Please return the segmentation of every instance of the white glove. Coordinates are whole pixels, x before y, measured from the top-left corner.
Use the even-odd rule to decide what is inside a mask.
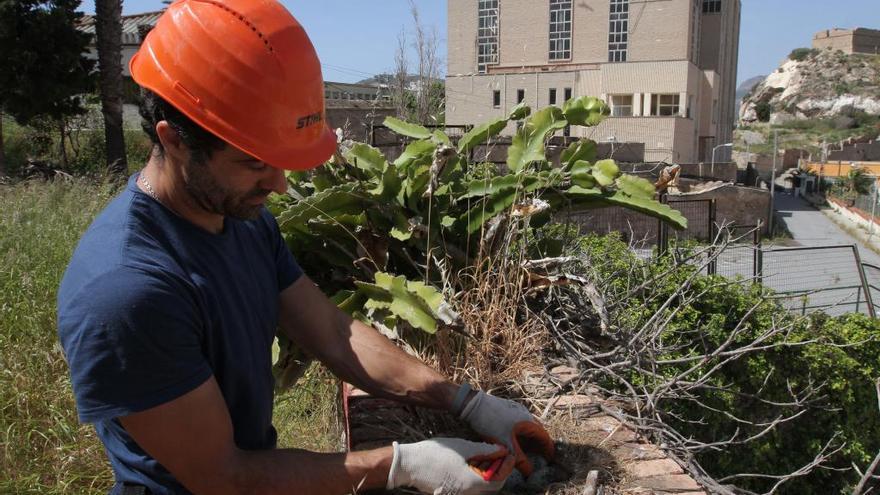
[[[514,426],[522,422],[531,422],[535,420],[530,412],[521,404],[508,400],[489,395],[482,391],[478,391],[476,395],[466,405],[461,414],[461,419],[467,421],[474,430],[484,437],[503,444],[512,452],[515,446],[512,439]]]
[[[525,453],[537,453],[549,460],[554,458],[554,443],[545,430],[522,404],[492,396],[480,391],[467,404],[461,414],[461,419],[467,421],[473,429],[487,440],[505,445],[516,458],[516,468],[528,477],[534,468]]]
[[[393,444],[394,455],[386,487],[389,490],[400,487],[413,487],[421,492],[436,495],[473,495],[498,492],[512,471],[514,460],[503,447],[453,438],[437,438],[411,444]],[[503,462],[490,481],[486,481],[472,466],[489,464],[502,458]]]

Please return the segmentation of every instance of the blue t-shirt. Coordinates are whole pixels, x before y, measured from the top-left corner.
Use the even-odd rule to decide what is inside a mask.
[[[126,188],[95,220],[78,244],[58,292],[58,333],[67,359],[80,420],[93,423],[108,454],[117,482],[143,484],[155,494],[188,493],[163,466],[144,452],[124,430],[117,418],[157,406],[186,394],[214,375],[229,409],[237,447],[249,450],[272,449],[276,444],[276,432],[271,423],[274,383],[271,371],[271,347],[278,322],[279,294],[302,274],[280,235],[276,220],[264,209],[257,220],[243,221],[226,218],[222,233],[212,234],[184,220],[138,189],[133,175]]]

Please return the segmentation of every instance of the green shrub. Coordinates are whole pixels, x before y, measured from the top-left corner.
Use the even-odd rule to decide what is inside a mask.
[[[772,112],[772,107],[769,102],[759,102],[756,106],[756,111],[759,122],[769,122]]]
[[[579,241],[579,249],[595,262],[590,265],[607,284],[606,293],[620,293],[651,280],[642,293],[619,301],[614,311],[621,326],[638,328],[658,312],[671,318],[663,338],[676,343],[675,352],[661,357],[665,360],[704,354],[722,344],[741,320],[745,324],[735,343],[741,345],[754,340],[774,326],[789,326],[788,341],[804,345],[771,348],[747,355],[721,368],[710,379],[716,390],[701,389],[695,399],[710,408],[696,407],[691,399],[668,400],[658,407],[683,436],[705,442],[726,440],[739,431],[745,436],[756,434],[763,428],[735,422],[732,417],[758,424],[770,422],[781,412],[794,413],[796,408],[768,404],[757,397],[783,404],[791,401],[790,391],[818,387],[818,391],[804,407],[805,413],[753,442],[707,450],[696,458],[716,478],[739,473],[787,474],[809,463],[831,437],[844,449],[830,460],[831,466],[842,470],[817,470],[786,485],[783,493],[826,495],[851,491],[859,477],[848,469],[854,464],[864,470],[880,447],[880,420],[874,382],[880,375],[880,321],[857,313],[833,318],[819,312],[803,319],[781,308],[764,288],[755,284],[728,284],[722,277],[697,275],[690,293],[702,295],[685,305],[663,309],[660,305],[692,275],[695,268],[685,264],[660,277],[672,263],[671,258],[642,261],[619,238],[590,236]],[[773,481],[739,478],[731,482],[760,494],[770,489]],[[659,379],[684,372],[689,364],[654,367]],[[650,389],[654,378],[633,372],[627,378]],[[718,362],[715,358],[706,364],[706,370]],[[764,344],[779,343],[779,335]],[[619,383],[610,382],[603,385],[620,387]]]
[[[803,61],[818,54],[818,50],[807,48],[797,48],[790,53],[788,58],[794,61]]]

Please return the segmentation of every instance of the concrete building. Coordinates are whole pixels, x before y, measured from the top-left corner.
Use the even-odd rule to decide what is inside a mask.
[[[847,54],[863,53],[868,54],[880,54],[880,30],[867,29],[863,28],[847,29],[834,28],[816,33],[813,39],[813,48],[820,49],[825,49],[840,50]]]
[[[714,146],[732,141],[741,5],[740,0],[675,0],[653,1],[602,0],[448,0],[448,31],[447,124],[475,124],[506,113],[521,100],[535,107],[561,104],[569,98],[587,95],[603,97],[612,108],[612,117],[597,128],[573,128],[573,135],[587,135],[600,142],[644,143],[647,161],[697,162],[710,160]],[[715,154],[718,161],[730,160],[730,147],[723,147]]]
[[[391,106],[391,96],[389,87],[377,84],[359,84],[324,81],[325,95],[325,100],[328,106],[347,106],[353,103]]]
[[[141,39],[141,31],[148,30],[155,26],[156,23],[164,11],[157,11],[139,14],[122,16],[122,69],[124,77],[130,77],[128,65],[131,59],[140,47]],[[89,15],[85,15],[81,20],[78,29],[93,36],[87,55],[90,58],[97,60],[95,16]]]

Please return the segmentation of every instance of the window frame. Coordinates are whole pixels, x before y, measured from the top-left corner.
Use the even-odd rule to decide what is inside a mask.
[[[610,6],[608,40],[608,62],[613,63],[626,62],[628,57],[629,27],[629,0],[610,0]]]
[[[722,14],[722,0],[702,0],[702,12],[704,15],[715,14]]]
[[[493,108],[501,108],[501,91],[499,90],[493,90]]]
[[[681,105],[680,96],[682,95],[675,93],[664,93],[660,94],[651,94],[651,102],[650,115],[657,117],[673,117],[680,116]],[[671,98],[672,101],[663,102],[661,101],[664,97]],[[665,113],[666,110],[670,113]]]
[[[568,61],[572,59],[572,34],[573,0],[549,0],[549,10],[548,41],[549,39],[548,53],[548,57],[551,62]]]
[[[488,66],[498,64],[499,4],[500,0],[478,0],[477,9],[478,9],[477,18],[477,73],[484,74],[488,72]]]
[[[548,104],[551,105],[556,105],[557,103],[557,89],[555,88],[551,88],[549,89],[548,98]]]
[[[524,89],[517,89],[517,104],[521,103],[525,101],[526,95],[526,90]]]
[[[611,109],[611,117],[630,117],[634,116],[635,100],[634,94],[614,94],[609,97]],[[621,104],[617,102],[617,98],[629,98],[629,104]],[[628,109],[628,112],[620,112],[619,109]]]

